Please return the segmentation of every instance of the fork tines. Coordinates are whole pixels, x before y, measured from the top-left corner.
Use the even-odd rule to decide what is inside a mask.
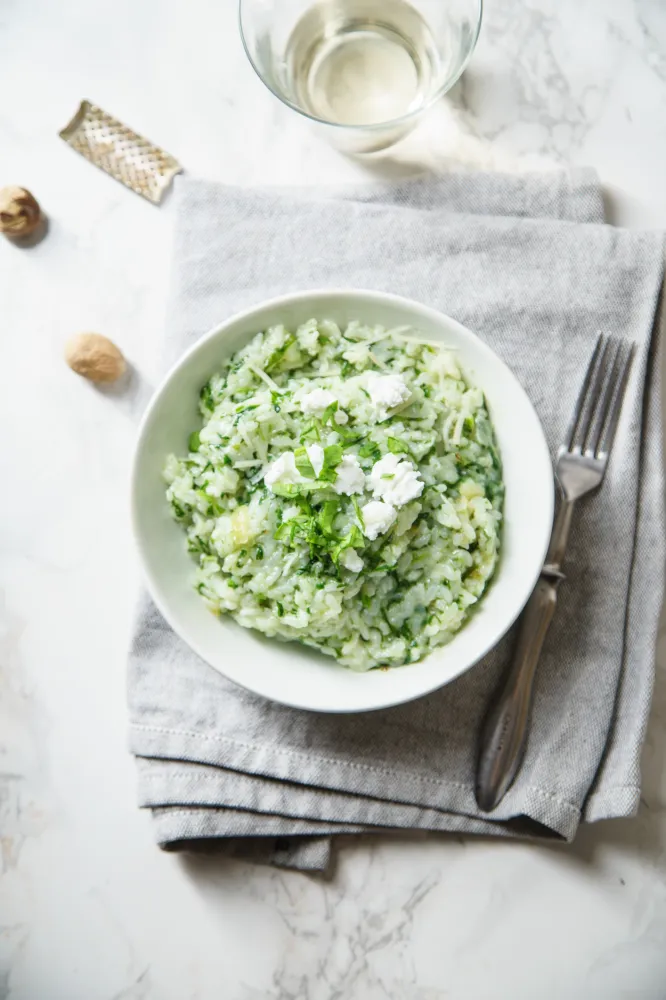
[[[602,460],[608,456],[614,440],[623,399],[635,350],[633,343],[603,335],[599,335],[562,449],[572,453]]]

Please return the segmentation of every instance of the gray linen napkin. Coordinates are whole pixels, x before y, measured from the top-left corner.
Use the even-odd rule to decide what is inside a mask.
[[[536,177],[460,176],[344,191],[253,191],[179,178],[173,283],[165,356],[170,362],[205,331],[238,309],[288,290],[340,286],[382,289],[411,296],[452,315],[477,333],[510,365],[532,398],[554,452],[568,419],[598,331],[634,339],[638,350],[614,455],[602,492],[581,502],[572,534],[568,577],[538,671],[532,726],[525,762],[517,781],[492,816],[479,812],[473,793],[477,739],[482,719],[512,647],[510,635],[480,664],[445,689],[409,705],[360,716],[329,716],[288,709],[251,695],[205,664],[170,630],[147,597],[141,601],[129,665],[131,748],[138,759],[140,805],[152,808],[157,842],[168,849],[208,845],[271,863],[309,870],[326,869],[332,835],[387,828],[572,838],[580,822],[633,814],[640,798],[639,757],[648,715],[664,561],[660,424],[655,312],[663,273],[663,242],[659,234],[620,231],[605,225],[599,181],[590,170]]]

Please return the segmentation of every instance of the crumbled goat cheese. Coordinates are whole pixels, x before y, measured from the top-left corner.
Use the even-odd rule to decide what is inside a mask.
[[[424,488],[424,482],[419,478],[419,474],[411,462],[400,458],[396,454],[388,453],[375,464],[368,477],[373,490],[373,497],[382,498],[392,505],[399,507],[420,496]]]
[[[301,397],[300,404],[302,412],[307,415],[323,412],[331,403],[335,402],[335,395],[328,390],[320,388],[316,388]]]
[[[379,375],[374,372],[368,374],[367,387],[372,404],[375,409],[380,420],[386,419],[388,411],[406,402],[410,397],[411,393],[403,379],[398,375]]]
[[[358,573],[364,568],[364,561],[356,552],[353,548],[348,548],[343,551],[340,557],[340,562],[345,568],[354,573]]]
[[[372,500],[362,508],[363,525],[363,532],[369,540],[374,540],[380,535],[388,531],[395,521],[397,516],[396,510],[389,504],[385,502]]]
[[[269,465],[264,474],[264,482],[266,486],[270,488],[274,485],[288,485],[302,483],[303,479],[295,465],[295,457],[293,452],[289,451],[284,453],[276,459]]]
[[[337,474],[337,478],[332,485],[336,493],[349,495],[363,492],[365,485],[365,475],[355,455],[347,454],[342,459],[336,470]]]

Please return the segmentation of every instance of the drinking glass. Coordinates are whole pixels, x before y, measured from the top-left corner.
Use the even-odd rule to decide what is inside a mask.
[[[319,126],[336,145],[346,151],[360,153],[386,148],[412,130],[429,106],[449,90],[460,77],[474,50],[481,26],[483,0],[316,0],[240,0],[239,12],[241,36],[250,62],[265,85],[285,104]]]

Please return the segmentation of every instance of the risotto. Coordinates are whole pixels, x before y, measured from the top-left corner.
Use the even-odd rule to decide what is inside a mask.
[[[501,463],[483,393],[468,381],[454,353],[405,329],[388,330],[352,322],[342,330],[333,321],[312,319],[293,332],[280,325],[259,333],[203,386],[199,402],[204,424],[190,435],[187,454],[168,456],[165,468],[168,501],[196,562],[194,585],[212,612],[231,615],[240,625],[285,640],[297,640],[335,657],[343,666],[357,670],[416,662],[455,635],[472,613],[494,573],[500,552],[503,491]]]

